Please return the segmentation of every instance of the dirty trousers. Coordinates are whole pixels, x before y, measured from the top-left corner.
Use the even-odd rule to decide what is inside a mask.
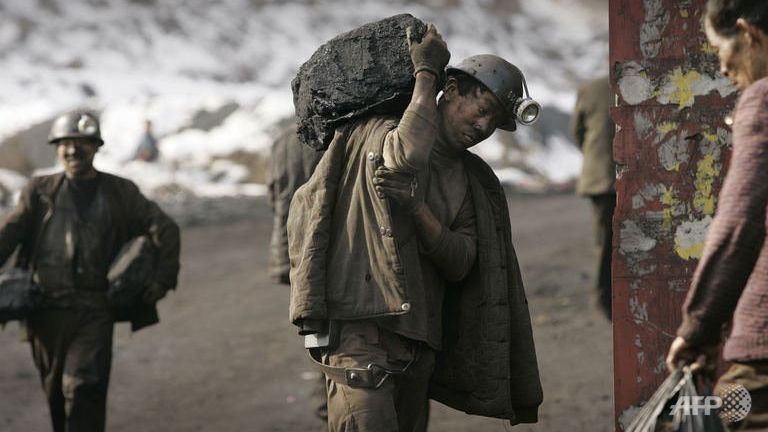
[[[113,332],[113,320],[107,309],[83,310],[67,310],[47,310],[36,313],[28,319],[27,324],[34,362],[38,370],[47,399],[55,432],[99,432],[105,430],[106,400],[111,364]]]
[[[434,367],[434,351],[424,343],[406,338],[379,327],[372,321],[350,321],[341,323],[338,348],[323,356],[323,361],[331,366],[365,368],[371,363],[394,369],[401,369],[416,357],[404,375],[391,375],[379,389],[355,388],[326,379],[328,395],[328,427],[331,432],[353,432],[357,431],[372,432],[416,432],[426,431],[429,413],[428,386]]]
[[[742,385],[750,393],[751,401],[751,408],[748,415],[743,420],[728,425],[729,431],[768,431],[768,360],[747,362],[734,362],[730,368],[719,378],[714,393],[720,395],[724,385],[733,384]]]

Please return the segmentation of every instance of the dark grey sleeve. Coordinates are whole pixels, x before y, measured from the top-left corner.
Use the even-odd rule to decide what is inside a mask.
[[[471,194],[468,189],[465,198],[455,220],[450,228],[443,226],[439,240],[432,249],[421,251],[424,255],[428,256],[444,278],[449,281],[458,281],[464,279],[475,264],[477,249],[477,238],[476,217]]]

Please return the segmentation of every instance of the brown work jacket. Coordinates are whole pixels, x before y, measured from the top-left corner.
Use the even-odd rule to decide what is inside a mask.
[[[290,320],[296,325],[305,319],[362,319],[408,313],[411,294],[405,276],[411,263],[402,261],[405,248],[418,248],[417,241],[398,242],[400,234],[414,230],[410,218],[390,208],[389,200],[378,198],[372,182],[375,169],[380,163],[386,133],[397,126],[397,118],[375,117],[361,120],[339,130],[309,181],[296,192],[290,208],[288,225],[291,278]],[[535,422],[542,395],[530,318],[518,263],[511,239],[511,229],[505,194],[497,178],[489,166],[476,155],[466,152],[463,156],[477,219],[477,260],[469,275],[446,292],[444,307],[443,349],[438,354],[431,387],[431,398],[468,413],[509,419],[513,424]],[[330,239],[349,239],[334,242]]]
[[[597,195],[615,192],[616,165],[614,161],[612,148],[615,131],[615,126],[609,115],[609,109],[614,103],[608,76],[587,83],[578,90],[577,101],[571,119],[571,132],[576,143],[583,153],[583,160],[582,171],[577,183],[577,193],[581,195]]]
[[[176,288],[179,267],[180,237],[178,226],[153,202],[144,197],[134,183],[126,179],[101,172],[100,186],[104,191],[108,201],[108,206],[113,227],[116,231],[115,242],[109,261],[113,260],[124,243],[137,236],[149,234],[158,250],[158,258],[154,282],[167,289]],[[19,248],[15,263],[16,267],[29,269],[42,233],[46,228],[52,215],[56,195],[65,178],[63,173],[32,178],[22,191],[19,203],[0,228],[0,264],[4,264],[14,251]],[[133,331],[157,323],[159,319],[155,305],[141,303],[117,318],[118,321],[130,321]]]

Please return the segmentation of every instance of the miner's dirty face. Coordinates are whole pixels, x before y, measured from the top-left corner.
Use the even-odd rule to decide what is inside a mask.
[[[743,90],[755,81],[768,75],[768,58],[766,58],[766,46],[762,46],[768,42],[764,33],[740,18],[737,22],[738,32],[733,35],[724,35],[717,32],[713,27],[711,21],[708,17],[705,21],[705,31],[710,44],[717,50],[720,61],[720,72],[728,78],[739,88]]]
[[[75,179],[87,177],[94,172],[93,163],[94,156],[98,150],[99,144],[96,140],[85,138],[66,138],[59,140],[56,144],[58,157],[64,167],[64,170],[67,176]]]
[[[441,111],[440,124],[442,132],[448,143],[454,149],[461,150],[469,148],[488,138],[495,130],[500,123],[503,111],[501,106],[494,94],[481,86],[474,86],[462,94],[456,79],[449,77],[443,92],[441,103]]]

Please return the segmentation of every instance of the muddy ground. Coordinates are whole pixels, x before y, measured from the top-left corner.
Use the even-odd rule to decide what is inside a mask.
[[[160,303],[161,324],[132,334],[125,324],[117,325],[108,412],[108,428],[111,432],[196,431],[217,432],[238,431],[321,431],[322,423],[313,416],[310,395],[313,374],[295,331],[287,321],[288,288],[268,282],[266,268],[271,217],[265,203],[259,202],[250,220],[184,228],[183,233],[183,265],[179,289]],[[531,307],[545,397],[538,424],[515,426],[512,431],[539,431],[598,432],[612,430],[612,395],[611,328],[595,308],[592,287],[594,275],[590,206],[586,200],[568,195],[510,196],[513,236],[522,268]],[[27,344],[19,342],[17,325],[12,322],[0,336],[0,432],[30,432],[50,430],[48,415]],[[503,421],[472,416],[433,403],[429,431],[510,431]]]

